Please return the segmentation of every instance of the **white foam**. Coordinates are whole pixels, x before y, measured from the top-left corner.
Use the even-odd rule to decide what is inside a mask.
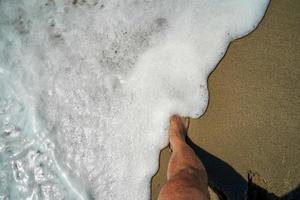
[[[195,118],[201,116],[205,110],[208,102],[207,78],[224,54],[230,41],[245,35],[254,29],[262,17],[268,4],[268,0],[237,0],[145,1],[67,0],[63,1],[29,0],[24,1],[2,0],[0,4],[0,109],[0,198],[19,199],[65,199],[149,199],[151,178],[157,169],[159,152],[167,143],[167,130],[169,118],[174,113]]]

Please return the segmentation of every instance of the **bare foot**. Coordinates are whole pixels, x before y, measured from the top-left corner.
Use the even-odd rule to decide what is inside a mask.
[[[179,140],[181,141],[185,141],[189,124],[189,118],[184,118],[177,115],[173,115],[170,120],[169,135],[169,139],[170,143],[169,147],[171,152],[173,149],[172,147],[175,142]]]

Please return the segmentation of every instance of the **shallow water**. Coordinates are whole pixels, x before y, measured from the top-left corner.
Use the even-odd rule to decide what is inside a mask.
[[[186,116],[195,117],[202,116],[208,102],[207,80],[208,75],[223,56],[230,41],[246,34],[254,29],[264,14],[268,1],[254,0],[216,1],[109,1],[8,1],[0,1],[0,108],[0,199],[149,199],[150,179],[157,169],[159,150],[167,144],[167,131],[169,117],[175,113]]]

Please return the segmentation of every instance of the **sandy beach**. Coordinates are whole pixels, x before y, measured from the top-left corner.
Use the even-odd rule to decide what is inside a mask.
[[[289,199],[299,199],[300,167],[300,79],[300,1],[294,0],[272,0],[265,16],[258,28],[251,34],[241,39],[234,41],[230,46],[225,56],[209,79],[209,87],[210,97],[208,109],[200,119],[192,120],[188,134],[198,155],[203,161],[207,169],[210,183],[222,190],[228,195],[229,199],[238,199],[242,198],[247,187],[247,176],[249,171],[257,177],[256,184],[265,189],[275,198],[285,197]],[[161,152],[160,163],[160,168],[152,182],[152,199],[157,199],[158,193],[161,187],[166,181],[166,170],[170,154],[166,148]]]

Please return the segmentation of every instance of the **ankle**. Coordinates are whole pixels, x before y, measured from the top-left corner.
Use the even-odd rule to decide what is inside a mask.
[[[172,151],[174,151],[182,149],[182,147],[186,146],[187,145],[184,139],[180,137],[176,137],[178,138],[174,138],[170,140],[170,147]]]

